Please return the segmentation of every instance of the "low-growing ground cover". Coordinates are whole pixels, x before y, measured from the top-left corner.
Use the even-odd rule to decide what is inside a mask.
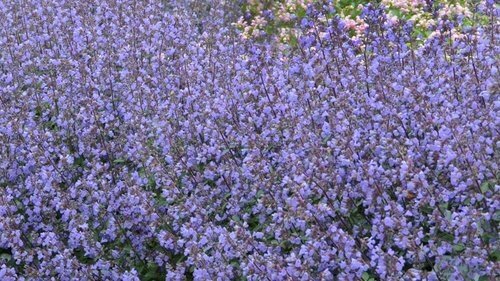
[[[224,280],[495,280],[499,275],[499,140],[498,7],[493,1],[478,1],[468,16],[435,17],[426,29],[406,16],[394,19],[394,6],[405,1],[367,4],[355,12],[364,27],[354,31],[348,18],[336,11],[338,2],[305,1],[303,10],[293,10],[301,20],[293,23],[294,39],[283,40],[282,33],[271,30],[257,39],[238,29],[238,2],[130,0],[85,1],[26,1],[0,1],[0,228],[0,280]]]

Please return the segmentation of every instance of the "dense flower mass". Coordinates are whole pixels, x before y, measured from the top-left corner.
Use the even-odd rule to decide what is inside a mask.
[[[89,0],[6,1],[0,2],[0,280],[146,280],[495,280],[500,274],[498,224],[500,220],[499,150],[500,100],[498,6],[492,1],[478,1],[472,14],[485,22],[462,26],[463,17],[441,17],[429,28],[434,35],[424,40],[415,33],[413,20],[393,19],[384,7],[366,4],[358,17],[366,24],[360,36],[352,36],[347,21],[339,17],[324,17],[334,9],[305,1],[303,18],[293,26],[300,31],[295,44],[282,44],[277,40],[248,40],[234,25],[239,16],[230,11],[234,1]]]
[[[297,35],[301,33],[301,28],[296,28],[295,24],[307,16],[307,10],[312,5],[323,9],[325,21],[334,16],[338,16],[343,20],[346,27],[353,35],[363,36],[367,23],[360,15],[364,7],[374,2],[383,3],[388,18],[387,21],[395,21],[399,19],[412,20],[414,31],[426,38],[433,35],[429,29],[432,25],[446,17],[462,17],[461,22],[452,28],[452,33],[459,33],[462,27],[487,21],[487,15],[475,12],[480,4],[481,0],[379,0],[375,1],[367,0],[251,0],[245,0],[242,6],[243,14],[238,21],[236,26],[241,30],[244,37],[251,38],[258,38],[270,33],[280,35],[273,38],[276,40],[293,43]]]

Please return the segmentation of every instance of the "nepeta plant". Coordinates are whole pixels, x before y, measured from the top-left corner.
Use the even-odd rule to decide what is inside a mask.
[[[458,35],[453,32],[463,18],[440,18],[433,27],[434,36],[417,43],[413,21],[392,20],[383,7],[365,6],[360,16],[366,24],[361,36],[351,37],[346,22],[337,16],[324,21],[323,11],[312,4],[298,27],[300,35],[295,46],[269,41],[245,40],[231,24],[237,18],[228,8],[235,3],[216,1],[180,1],[163,4],[158,0],[60,1],[0,1],[0,239],[0,280],[353,280],[494,280],[500,273],[498,261],[499,183],[499,139],[498,9],[491,0],[477,5],[476,14],[488,20],[487,24],[467,26]]]

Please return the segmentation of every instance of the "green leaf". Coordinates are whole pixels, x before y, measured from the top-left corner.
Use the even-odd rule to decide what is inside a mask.
[[[434,212],[434,208],[432,208],[429,204],[425,204],[427,205],[424,205],[420,207],[420,211],[425,215],[432,214],[433,210]]]
[[[153,189],[155,189],[157,185],[156,182],[155,178],[151,175],[148,178],[148,185],[147,183],[148,188]]]
[[[84,156],[80,156],[76,158],[75,157],[73,165],[76,167],[80,167],[83,168],[85,164],[85,158]]]
[[[454,240],[454,236],[451,234],[450,233],[438,230],[437,235],[438,238],[442,238],[441,239],[450,243],[453,243]]]
[[[305,17],[306,15],[306,11],[302,6],[298,5],[297,4],[296,12],[296,16],[297,16],[299,20]]]
[[[79,261],[84,264],[93,264],[97,261],[92,258],[87,257],[84,250],[82,248],[78,248],[74,250],[74,254],[78,260]]]
[[[497,211],[493,214],[492,219],[497,222],[500,221],[500,211]]]
[[[367,271],[368,272],[364,272],[362,275],[361,279],[364,281],[373,281],[377,280],[373,277],[371,273]]]
[[[239,259],[235,258],[231,260],[230,260],[229,264],[236,268],[239,268],[240,267],[240,263]]]
[[[456,244],[455,246],[454,244],[452,248],[455,253],[460,253],[464,251],[465,249],[465,245],[461,244]]]
[[[263,194],[264,196],[264,191],[262,190],[258,190],[256,194],[256,198],[261,198],[262,196]]]
[[[150,262],[147,265],[143,266],[142,265],[137,268],[141,275],[141,280],[144,281],[154,281],[165,280],[166,276],[166,274],[156,263]]]
[[[115,164],[122,164],[126,162],[126,160],[121,158],[117,158],[119,159],[116,159],[112,162]]]
[[[298,41],[297,37],[293,34],[290,34],[290,38],[289,43],[291,47],[297,47],[298,45]]]
[[[1,261],[5,262],[10,260],[13,257],[9,254],[7,253],[3,253],[1,254],[0,255],[0,261]]]
[[[480,189],[482,193],[485,193],[492,190],[493,184],[492,184],[489,182],[483,182],[485,183],[481,184]]]
[[[250,230],[254,231],[258,231],[264,227],[264,225],[260,223],[258,216],[253,215],[249,218],[248,223]]]
[[[176,253],[178,254],[173,254],[169,255],[171,262],[174,266],[175,265],[186,260],[187,258],[186,256],[180,253]]]
[[[490,261],[497,262],[500,260],[500,249],[496,249],[491,253],[490,253],[488,257]]]
[[[157,206],[167,206],[168,204],[167,199],[162,196],[155,196],[155,202]]]
[[[290,241],[286,240],[283,240],[279,245],[284,254],[289,254],[293,249],[293,245]]]

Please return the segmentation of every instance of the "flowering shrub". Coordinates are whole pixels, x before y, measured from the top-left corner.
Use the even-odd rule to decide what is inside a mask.
[[[475,24],[477,25],[486,24],[489,20],[487,16],[475,12],[479,5],[485,2],[480,0],[467,1],[463,0],[384,0],[380,1],[358,0],[281,0],[277,1],[255,0],[247,0],[243,6],[244,15],[238,20],[237,25],[245,38],[259,38],[271,34],[278,34],[277,39],[288,44],[294,44],[297,36],[300,36],[301,29],[297,27],[303,18],[307,18],[307,9],[312,5],[324,12],[325,18],[315,20],[326,21],[334,16],[340,16],[352,36],[362,36],[367,24],[360,15],[364,6],[370,3],[380,4],[384,6],[388,17],[388,21],[409,20],[414,21],[414,34],[424,38],[435,35],[429,30],[440,20],[446,17],[461,17],[461,23],[452,30],[453,34],[461,34],[462,28]]]
[[[0,1],[0,220],[0,280],[274,280],[493,280],[500,274],[498,229],[500,201],[499,192],[499,140],[498,8],[490,1],[477,6],[477,14],[490,19],[486,25],[466,27],[462,36],[451,36],[461,18],[439,19],[435,26],[436,35],[416,46],[412,22],[389,20],[386,11],[366,4],[359,17],[367,24],[362,37],[352,38],[340,17],[328,18],[312,5],[306,10],[309,18],[301,21],[296,46],[246,40],[231,26],[230,2],[206,1],[206,6],[181,5],[187,1],[169,2],[168,7],[155,0],[45,1]]]

